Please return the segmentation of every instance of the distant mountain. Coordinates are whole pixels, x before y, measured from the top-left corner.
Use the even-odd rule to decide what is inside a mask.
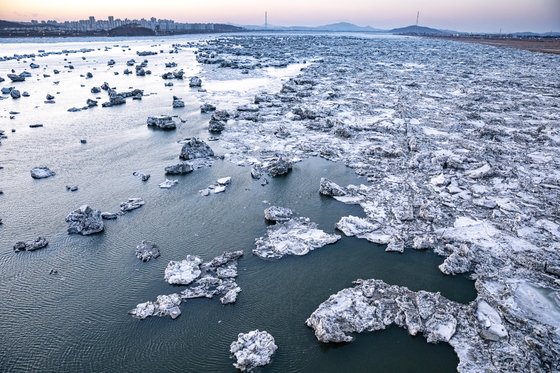
[[[216,32],[239,32],[246,31],[243,27],[231,25],[229,24],[220,24],[216,23],[215,22],[213,31]]]
[[[376,32],[381,30],[369,26],[365,26],[365,27],[346,22],[341,22],[337,23],[331,24],[315,27],[316,30],[324,31],[347,32]]]
[[[538,37],[542,35],[537,33],[531,32],[514,32],[516,33],[507,34],[509,35],[519,37]]]
[[[265,30],[276,31],[307,31],[314,32],[312,31],[325,32],[380,32],[381,30],[368,26],[359,26],[351,23],[345,22],[340,22],[338,23],[330,24],[319,26],[283,26],[269,25],[265,28],[264,26],[260,25],[247,25],[243,27],[249,30],[257,30],[261,31]]]
[[[410,26],[389,30],[389,33],[396,34],[405,34],[426,35],[448,35],[454,32],[447,31],[421,26],[414,25],[410,25]]]
[[[255,30],[262,31],[266,30],[273,31],[284,31],[333,32],[374,32],[381,33],[402,34],[425,35],[448,35],[457,33],[457,32],[445,30],[441,30],[427,27],[414,25],[390,30],[385,30],[374,28],[370,26],[360,26],[347,22],[341,22],[319,26],[278,26],[268,25],[268,27],[260,26],[243,26],[248,30]]]

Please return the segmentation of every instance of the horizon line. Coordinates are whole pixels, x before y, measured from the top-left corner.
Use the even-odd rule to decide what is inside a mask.
[[[246,24],[230,22],[198,22],[178,21],[174,19],[167,18],[146,17],[131,19],[127,17],[123,18],[115,18],[115,20],[127,20],[131,21],[140,20],[149,20],[152,18],[156,18],[157,21],[172,21],[177,23],[196,24],[223,24],[242,27],[261,27],[269,29],[274,27],[287,28],[295,28],[299,27],[312,28],[317,28],[345,23],[354,26],[364,28],[372,28],[372,32],[377,31],[390,31],[396,29],[408,27],[424,27],[442,31],[448,31],[461,33],[484,34],[503,34],[526,33],[542,34],[553,33],[560,33],[560,29],[556,30],[542,31],[541,32],[528,30],[504,31],[500,28],[496,31],[466,31],[458,29],[454,29],[447,27],[439,27],[412,23],[402,26],[403,25],[390,28],[380,28],[369,25],[360,25],[347,20],[342,20],[318,25],[300,24],[293,25],[279,24]],[[92,15],[87,18],[77,19],[73,20],[69,19],[64,20],[50,19],[34,19],[26,20],[0,19],[0,21],[4,21],[18,23],[30,23],[35,20],[40,23],[54,21],[58,23],[86,21],[91,17],[98,21],[107,21],[109,18],[98,18]]]

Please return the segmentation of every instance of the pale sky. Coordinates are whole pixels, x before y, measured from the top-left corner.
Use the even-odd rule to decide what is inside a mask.
[[[209,22],[259,25],[264,23],[264,11],[268,12],[269,24],[287,26],[313,26],[345,21],[360,25],[386,29],[414,24],[416,20],[416,12],[420,10],[420,25],[438,28],[472,32],[500,32],[531,31],[537,32],[560,31],[560,0],[377,0],[347,0],[343,1],[321,0],[139,0],[0,0],[0,19],[16,21],[44,20],[53,19],[60,21],[84,19],[91,15],[99,19],[105,19],[111,15],[117,18],[163,18],[186,22]]]

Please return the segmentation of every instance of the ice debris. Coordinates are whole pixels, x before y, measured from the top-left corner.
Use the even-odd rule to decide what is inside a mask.
[[[89,235],[102,232],[104,228],[104,224],[99,210],[95,210],[87,205],[83,205],[68,215],[65,220],[68,224],[67,230],[69,234],[74,234]]]
[[[216,194],[225,192],[226,188],[230,185],[231,181],[231,177],[225,177],[217,180],[215,184],[211,185],[204,189],[199,191],[199,192],[202,196],[206,196],[210,195],[210,193]]]
[[[274,222],[282,222],[290,220],[293,215],[293,211],[289,208],[274,206],[270,206],[264,210],[264,215],[266,220]]]
[[[300,62],[323,48],[329,52],[286,81],[278,92],[260,92],[254,96],[254,105],[235,112],[220,137],[220,144],[227,152],[227,159],[236,164],[254,165],[252,172],[258,179],[262,166],[275,153],[290,159],[316,156],[343,163],[365,179],[362,185],[339,187],[324,182],[321,191],[344,203],[360,204],[365,217],[340,220],[339,228],[346,233],[386,243],[389,251],[401,251],[408,248],[433,250],[446,259],[439,269],[446,274],[469,272],[476,279],[477,303],[471,304],[463,316],[461,305],[451,304],[458,318],[457,331],[450,341],[460,360],[458,370],[465,372],[494,371],[560,371],[557,305],[560,291],[559,225],[560,175],[557,158],[560,147],[560,132],[556,124],[559,104],[556,84],[548,84],[552,63],[545,55],[532,55],[540,62],[532,68],[531,75],[520,74],[527,62],[512,50],[489,50],[484,46],[472,46],[473,52],[457,58],[456,49],[445,41],[424,39],[420,42],[426,49],[364,48],[364,44],[395,46],[394,42],[307,35],[287,37],[280,42],[278,38],[265,36],[254,38],[232,37],[217,39],[200,45],[197,56],[198,62],[227,68],[248,70]],[[482,339],[476,309],[483,300],[499,313],[508,336],[495,341]]]
[[[204,141],[194,137],[185,141],[181,150],[180,158],[184,160],[190,160],[202,158],[210,158],[214,157],[214,152]]]
[[[194,169],[193,164],[188,162],[180,162],[180,163],[173,165],[172,165],[165,167],[165,173],[170,175],[187,174],[193,171]]]
[[[273,336],[265,331],[259,331],[258,329],[245,333],[240,333],[237,340],[231,343],[230,348],[230,352],[236,361],[233,365],[238,369],[242,371],[250,371],[257,367],[269,364],[273,355],[277,349]]]
[[[147,126],[150,127],[154,127],[166,130],[169,130],[176,129],[176,125],[172,117],[165,115],[161,115],[159,116],[152,116],[148,117],[147,122]]]
[[[143,182],[148,181],[151,176],[150,174],[142,172],[143,171],[135,171],[134,173],[133,171],[133,176],[135,176],[140,177]]]
[[[341,238],[339,235],[329,234],[319,229],[316,223],[311,222],[308,218],[298,217],[268,227],[266,235],[255,240],[255,247],[252,253],[263,259],[279,259],[287,255],[304,255],[315,249],[334,243]]]
[[[34,240],[26,241],[18,241],[13,247],[13,248],[15,252],[24,251],[32,251],[44,248],[48,245],[48,241],[43,237],[40,236]]]
[[[49,178],[55,175],[55,172],[46,167],[42,166],[44,167],[34,167],[31,171],[31,177],[35,179]]]
[[[146,202],[141,198],[135,197],[137,198],[129,198],[127,201],[120,204],[120,209],[121,213],[125,213],[139,208],[143,206]]]
[[[169,189],[178,183],[178,180],[174,180],[166,179],[165,181],[159,184],[159,187],[163,189]]]
[[[160,251],[157,245],[151,241],[143,240],[136,248],[135,254],[137,258],[145,262],[149,261],[156,258],[160,256]]]
[[[186,259],[181,261],[170,261],[165,270],[164,278],[169,284],[187,286],[183,291],[169,295],[160,295],[155,302],[140,303],[133,309],[129,313],[140,320],[150,316],[169,316],[176,319],[180,314],[179,304],[189,299],[202,297],[211,298],[218,295],[222,304],[234,303],[241,289],[234,280],[237,275],[237,261],[243,255],[243,251],[233,251],[224,253],[205,263],[199,256],[187,255]]]

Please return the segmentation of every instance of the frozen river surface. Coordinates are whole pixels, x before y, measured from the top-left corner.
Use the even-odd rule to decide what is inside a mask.
[[[0,301],[2,305],[0,369],[6,371],[234,371],[228,348],[238,335],[258,328],[274,335],[278,349],[266,372],[363,371],[445,371],[487,369],[553,369],[557,366],[559,314],[559,225],[560,63],[558,57],[480,46],[402,37],[293,35],[247,36],[229,38],[186,38],[111,40],[2,44],[4,60],[0,62],[1,87],[12,87],[30,96],[14,99],[5,93],[0,101],[0,128],[6,136],[0,148]],[[353,343],[333,344],[305,324],[312,313],[323,323],[347,323],[319,312],[329,296],[351,286],[356,279],[376,279],[411,290],[406,296],[421,291],[442,293],[447,311],[457,318],[450,343],[428,344],[422,336],[393,326],[379,332],[356,335]],[[179,306],[183,314],[177,319],[153,317],[140,321],[127,314],[136,304],[184,289],[164,282],[166,263],[195,254],[205,261],[232,250],[243,250],[236,281],[242,290],[234,304],[223,305],[215,299],[190,299]],[[302,256],[267,262],[252,254],[256,239],[268,233],[263,210],[271,205],[287,207],[343,239]],[[142,197],[146,205],[113,221],[106,220],[104,233],[86,237],[66,234],[65,216],[83,204],[114,213],[129,197]],[[166,176],[163,168],[179,162],[180,140],[195,136],[207,141],[217,156],[212,165],[186,175]],[[293,163],[291,173],[264,182],[251,178],[251,165],[265,165],[272,155],[280,155]],[[117,92],[143,89],[142,100],[127,99],[124,105],[102,108],[100,104],[109,100],[107,92],[90,93],[105,82]],[[230,114],[221,135],[207,132],[210,114],[201,114],[200,105],[209,103]],[[377,228],[371,232],[353,228],[358,237],[346,236],[334,225],[353,215]],[[161,256],[144,264],[134,256],[135,247],[146,239],[160,246]],[[146,127],[146,118],[158,115],[173,115],[178,129],[163,132]],[[323,177],[344,187],[347,205],[318,192]],[[14,253],[13,244],[45,236],[50,244],[39,251]],[[203,196],[200,192],[224,176],[232,178],[224,193]],[[49,166],[57,175],[47,179],[32,179],[29,171],[36,166]],[[163,80],[162,73],[183,69],[185,79]],[[24,82],[10,82],[7,73],[31,72]],[[87,99],[98,100],[98,106],[72,113],[67,109],[85,107]],[[136,76],[134,67],[144,61],[151,74]],[[179,181],[169,190],[157,187],[168,177]],[[202,78],[202,89],[188,86],[190,76]],[[182,98],[186,107],[172,109],[173,95]],[[147,183],[132,174],[136,171],[152,174]],[[378,330],[369,324],[365,329],[344,329],[348,333]],[[537,342],[542,348],[519,360]],[[411,331],[411,324],[398,319],[394,323]],[[497,331],[507,318],[507,337]],[[423,322],[421,333],[429,333],[430,322]],[[79,185],[76,192],[67,191],[66,185]],[[387,236],[386,242],[363,239]],[[45,103],[47,94],[54,96],[53,103]]]

